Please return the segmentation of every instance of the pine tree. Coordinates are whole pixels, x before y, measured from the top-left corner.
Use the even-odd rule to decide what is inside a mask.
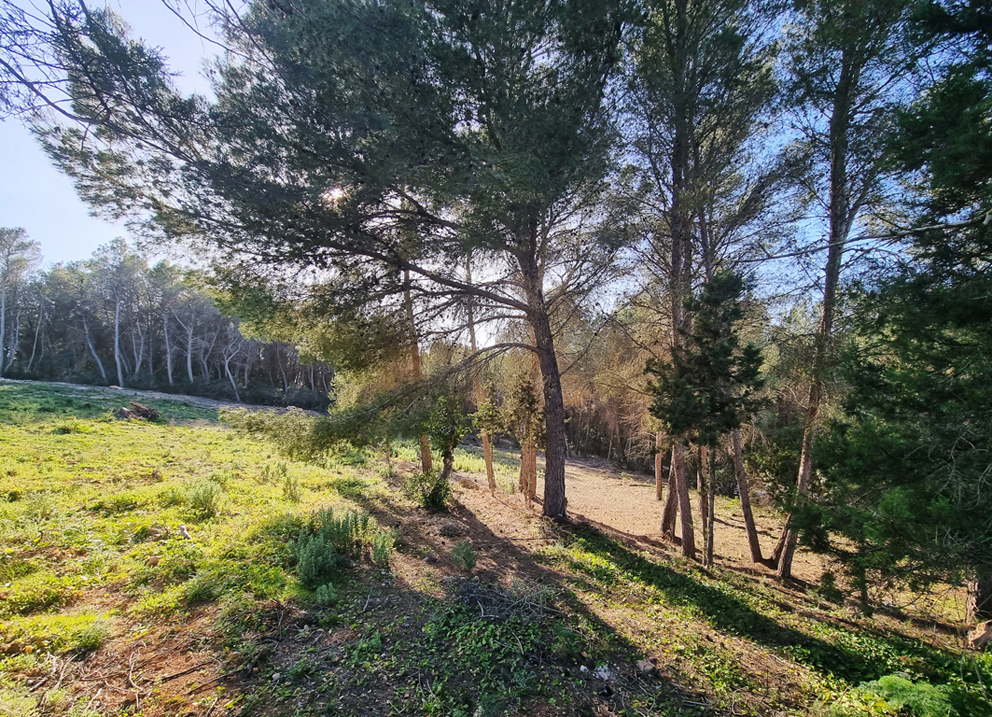
[[[684,334],[680,349],[673,354],[671,362],[651,361],[646,369],[658,378],[653,387],[655,399],[650,412],[663,423],[670,435],[686,435],[710,449],[709,472],[710,498],[707,519],[708,526],[705,564],[711,564],[713,559],[714,500],[712,491],[715,473],[714,453],[723,437],[737,428],[761,405],[757,393],[764,383],[760,375],[761,351],[753,343],[741,346],[737,326],[744,314],[745,282],[739,274],[719,270],[704,287],[700,296],[687,302],[686,309],[694,314],[691,329]]]

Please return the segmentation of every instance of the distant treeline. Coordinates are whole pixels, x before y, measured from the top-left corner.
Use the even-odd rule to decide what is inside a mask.
[[[2,229],[0,239],[0,376],[7,378],[51,380],[151,389],[255,403],[326,409],[333,371],[327,364],[301,356],[294,344],[245,336],[238,317],[225,315],[201,274],[162,261],[150,266],[146,256],[119,239],[98,250],[91,259],[52,266],[48,271],[32,272],[41,259],[38,245],[18,229]]]

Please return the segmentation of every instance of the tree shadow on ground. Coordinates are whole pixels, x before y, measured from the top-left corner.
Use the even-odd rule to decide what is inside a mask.
[[[668,603],[696,610],[717,630],[744,638],[776,651],[785,652],[792,658],[822,673],[838,677],[852,684],[877,679],[892,670],[888,654],[877,660],[867,659],[863,654],[829,642],[782,624],[757,611],[741,596],[733,594],[733,586],[724,584],[724,589],[709,585],[694,577],[647,558],[591,526],[578,524],[568,530],[573,539],[582,541],[583,549],[611,562],[630,579],[640,582],[661,592]],[[862,630],[859,625],[859,631],[875,634],[901,652],[915,652],[923,647],[908,644],[902,639],[880,634],[872,630]]]
[[[626,710],[636,698],[642,706],[654,709],[679,706],[686,701],[702,703],[704,696],[666,678],[644,674],[634,664],[646,655],[575,596],[577,581],[537,562],[532,551],[509,536],[497,534],[467,506],[456,501],[448,513],[428,514],[416,509],[414,519],[402,520],[403,541],[415,559],[424,553],[430,557],[423,570],[433,568],[446,574],[441,580],[447,595],[431,609],[437,614],[468,609],[480,625],[512,618],[512,611],[538,593],[555,597],[544,618],[549,620],[548,643],[538,654],[525,654],[525,659],[548,680],[566,685],[579,713]],[[357,502],[381,523],[394,524],[409,509],[388,496],[354,497]],[[467,540],[488,558],[472,578],[458,570],[449,556],[455,544]],[[397,576],[390,587],[383,589],[376,599],[398,604],[422,594],[422,589]],[[559,528],[548,521],[539,520],[540,542],[557,540]],[[595,666],[609,662],[612,675],[608,681],[593,677]],[[510,598],[502,607],[486,602],[480,593],[492,595],[494,591]],[[404,638],[414,642],[425,639],[415,631]],[[500,615],[501,608],[511,611]],[[452,643],[452,650],[462,648]]]

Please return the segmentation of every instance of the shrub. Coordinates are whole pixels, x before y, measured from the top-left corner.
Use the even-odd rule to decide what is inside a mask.
[[[317,588],[315,592],[315,600],[316,604],[322,607],[328,607],[336,603],[338,599],[337,591],[332,583],[327,583]]]
[[[414,500],[423,508],[432,512],[439,512],[447,510],[447,506],[453,491],[449,480],[436,471],[431,471],[426,473],[413,473],[406,481],[404,485],[405,490],[409,497]]]
[[[177,505],[184,505],[187,501],[187,493],[177,486],[172,485],[166,488],[158,494],[158,501],[162,507],[169,507]]]
[[[477,561],[477,555],[470,542],[464,541],[453,548],[451,556],[454,563],[458,568],[466,572],[470,572],[475,568]]]
[[[206,479],[190,484],[185,492],[187,508],[192,517],[197,520],[206,520],[213,517],[219,512],[224,496],[223,490],[217,482],[210,479]]]
[[[301,533],[294,547],[297,563],[297,573],[304,585],[313,589],[329,580],[349,558],[359,559],[367,553],[376,564],[387,564],[394,541],[393,534],[382,531],[365,511],[349,511],[336,516],[333,508],[329,507],[317,511],[311,515],[309,530]]]
[[[190,606],[214,601],[222,594],[224,586],[218,575],[211,573],[199,573],[185,584],[185,603]]]
[[[337,551],[332,543],[321,532],[314,535],[301,534],[295,546],[295,551],[297,559],[297,573],[302,583],[307,587],[313,589],[325,584],[335,575],[345,560],[345,555]]]
[[[290,502],[299,503],[302,499],[302,489],[299,480],[292,473],[285,476],[282,487],[284,499]]]
[[[106,641],[110,634],[109,624],[106,620],[98,619],[75,630],[72,636],[71,641],[73,648],[82,653],[91,652],[97,649]]]
[[[914,683],[902,675],[887,675],[874,682],[863,685],[865,689],[881,697],[901,714],[907,713],[920,717],[950,717],[954,712],[948,699],[946,688],[934,686],[924,681]]]
[[[379,532],[373,537],[372,550],[372,562],[378,565],[387,565],[393,548],[396,542],[395,534],[391,533]]]

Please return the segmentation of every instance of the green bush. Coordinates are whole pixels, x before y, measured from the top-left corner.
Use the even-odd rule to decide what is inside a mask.
[[[91,652],[97,649],[107,640],[110,635],[110,627],[107,621],[98,619],[77,629],[72,635],[72,643],[74,648],[80,652]]]
[[[336,603],[338,599],[337,591],[332,583],[326,583],[315,590],[315,600],[316,604],[322,607],[329,607]]]
[[[193,519],[202,521],[214,517],[220,510],[224,495],[223,489],[215,480],[207,479],[190,484],[185,490],[187,509]]]
[[[467,572],[471,572],[475,567],[477,562],[477,555],[470,542],[464,541],[453,548],[451,556],[454,563],[458,568]]]
[[[378,532],[373,538],[372,549],[372,562],[378,565],[387,565],[393,548],[396,542],[395,533]]]
[[[942,686],[936,687],[926,682],[914,682],[901,675],[887,675],[876,681],[866,684],[863,688],[881,697],[900,714],[910,714],[916,717],[952,717],[955,713],[949,701],[947,688]]]
[[[453,491],[449,480],[436,471],[432,471],[425,473],[415,473],[408,477],[404,485],[407,495],[425,509],[432,512],[440,512],[446,510]]]
[[[332,545],[341,552],[356,558],[360,557],[366,545],[370,545],[374,536],[378,531],[377,527],[372,524],[370,515],[364,511],[348,511],[339,517],[334,514],[333,508],[327,507],[316,512],[313,519],[316,530]]]
[[[185,598],[186,604],[190,606],[214,601],[218,598],[223,591],[223,584],[218,575],[211,573],[199,573],[185,584]]]
[[[335,576],[347,557],[336,550],[332,542],[327,539],[321,532],[314,535],[301,534],[296,544],[295,549],[297,560],[297,573],[301,581],[306,587],[314,589],[329,582],[331,578]]]
[[[302,488],[298,478],[291,474],[287,474],[283,481],[283,495],[285,500],[295,503],[299,503],[302,499]]]
[[[309,530],[301,533],[294,547],[297,563],[297,573],[304,585],[313,589],[327,582],[349,558],[360,559],[367,555],[377,564],[387,564],[394,541],[393,535],[380,529],[366,511],[349,511],[337,516],[332,508],[328,507],[314,512],[309,521]]]

